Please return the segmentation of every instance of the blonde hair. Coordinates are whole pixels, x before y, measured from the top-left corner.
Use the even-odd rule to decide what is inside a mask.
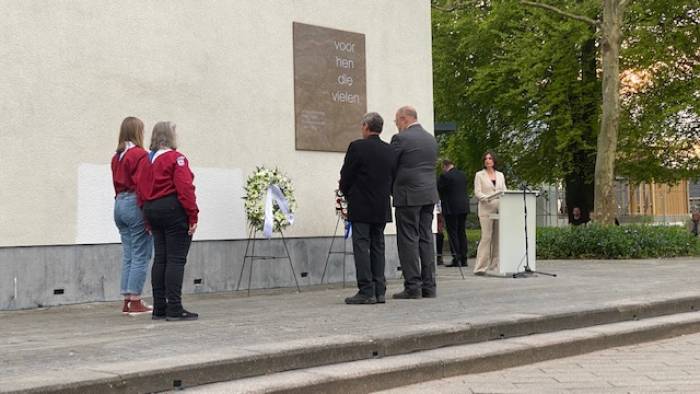
[[[143,148],[143,139],[144,123],[139,119],[135,117],[126,117],[122,122],[118,139],[117,152],[123,152],[126,148],[126,143],[129,141],[138,147]]]
[[[163,121],[156,124],[153,129],[150,146],[150,150],[158,150],[164,148],[177,149],[175,130],[176,128],[176,124],[169,121]]]

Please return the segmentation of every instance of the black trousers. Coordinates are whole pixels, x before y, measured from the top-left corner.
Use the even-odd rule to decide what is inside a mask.
[[[384,235],[385,223],[364,223],[352,222],[352,240],[357,282],[360,294],[370,297],[385,295],[386,290],[385,267],[385,242]]]
[[[443,232],[437,232],[439,233],[435,233],[435,241],[437,258],[438,264],[443,264],[444,234]],[[452,249],[452,245],[448,242],[448,244],[450,251],[450,255],[452,255],[454,261],[454,253]]]
[[[462,264],[466,264],[467,258],[467,241],[465,224],[466,226],[466,214],[456,214],[454,215],[444,215],[445,220],[445,224],[448,234],[450,245],[453,255],[453,261]]]
[[[175,194],[144,203],[144,214],[151,227],[154,243],[154,260],[151,275],[154,305],[154,314],[178,315],[183,309],[181,299],[182,285],[186,261],[191,242],[191,237],[188,233],[188,218]]]
[[[437,256],[438,264],[442,264],[443,251],[444,247],[444,233],[440,232],[435,233],[436,252]]]
[[[400,263],[404,277],[404,290],[411,294],[422,293],[432,294],[436,292],[434,246],[433,241],[432,224],[434,204],[419,206],[396,207],[395,213],[397,230],[397,244]]]

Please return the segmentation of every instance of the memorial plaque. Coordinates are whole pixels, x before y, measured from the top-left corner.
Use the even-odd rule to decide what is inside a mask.
[[[361,137],[360,126],[362,116],[367,112],[366,88],[365,35],[294,22],[293,29],[296,150],[307,150],[345,152],[350,142]]]

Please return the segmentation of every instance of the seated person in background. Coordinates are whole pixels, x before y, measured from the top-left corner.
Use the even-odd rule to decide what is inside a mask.
[[[578,207],[573,207],[572,214],[572,219],[570,222],[571,225],[576,226],[583,224],[589,223],[589,219],[584,218],[581,213],[581,209]]]
[[[699,232],[700,220],[700,212],[695,210],[692,214],[690,223],[689,224],[689,230],[694,236],[698,236]]]

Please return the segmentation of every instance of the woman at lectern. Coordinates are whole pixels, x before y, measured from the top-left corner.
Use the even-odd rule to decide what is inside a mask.
[[[478,200],[478,214],[481,230],[481,237],[478,246],[476,261],[474,272],[475,275],[484,275],[487,270],[494,270],[498,268],[498,220],[492,219],[490,215],[498,213],[499,203],[499,193],[506,190],[504,174],[496,170],[496,166],[497,162],[496,157],[492,152],[487,151],[482,158],[484,168],[476,173],[474,181],[475,196]]]

